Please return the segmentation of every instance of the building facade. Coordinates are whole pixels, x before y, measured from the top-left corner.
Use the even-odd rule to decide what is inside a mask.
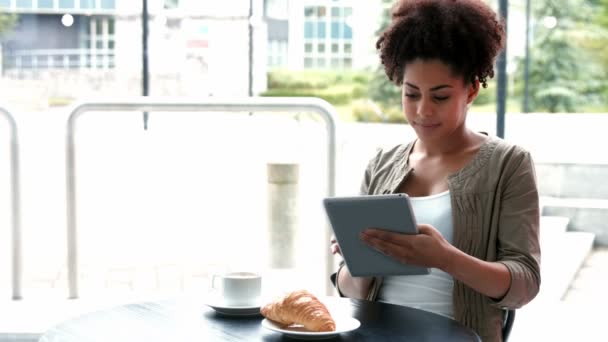
[[[313,69],[359,69],[378,64],[374,46],[374,33],[379,23],[381,10],[378,1],[330,0],[225,0],[220,2],[192,0],[148,0],[149,22],[148,55],[150,75],[150,95],[191,96],[242,96],[259,94],[266,89],[266,77],[268,69],[279,68],[294,70]],[[5,79],[36,79],[51,85],[46,88],[57,96],[75,98],[102,95],[140,95],[142,91],[142,1],[94,0],[0,0],[0,11],[17,14],[19,20],[13,31],[5,35],[0,42],[2,58],[2,74]]]

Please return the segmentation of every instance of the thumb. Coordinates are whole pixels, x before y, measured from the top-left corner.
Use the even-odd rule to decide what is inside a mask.
[[[433,229],[430,225],[426,224],[419,224],[418,226],[418,230],[420,234],[428,235],[432,235],[433,231]]]

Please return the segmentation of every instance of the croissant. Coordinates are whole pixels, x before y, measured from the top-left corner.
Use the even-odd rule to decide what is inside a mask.
[[[316,332],[322,332],[335,331],[336,327],[335,322],[325,305],[321,302],[312,294],[305,290],[299,290],[287,294],[262,307],[260,311],[263,316],[271,320],[288,326],[294,324],[301,324],[308,330]]]

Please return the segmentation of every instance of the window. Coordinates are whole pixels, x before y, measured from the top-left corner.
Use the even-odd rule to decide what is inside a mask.
[[[82,67],[93,68],[114,68],[114,59],[115,39],[114,35],[115,25],[113,18],[106,16],[87,16],[84,20],[84,25],[82,41],[82,46],[86,50],[86,59],[82,62]]]
[[[101,0],[101,8],[104,9],[115,9],[115,0]]]
[[[38,8],[43,9],[53,9],[54,7],[54,1],[52,0],[38,0],[37,4]],[[80,0],[82,1],[84,0]]]
[[[11,6],[11,1],[9,0],[0,0],[0,8],[10,8]]]
[[[307,68],[312,68],[313,66],[313,59],[311,58],[305,58],[304,61],[304,67]]]
[[[349,54],[352,53],[352,47],[351,43],[345,43],[344,46],[344,52],[345,54]]]
[[[16,3],[17,8],[22,9],[32,9],[33,6],[32,1],[33,0],[17,0]]]
[[[62,9],[71,9],[75,8],[75,1],[73,0],[59,0],[59,8]]]
[[[179,7],[179,0],[165,0],[164,3],[164,8],[167,9],[175,9]]]
[[[94,9],[95,7],[95,0],[80,0],[80,8],[85,9]]]

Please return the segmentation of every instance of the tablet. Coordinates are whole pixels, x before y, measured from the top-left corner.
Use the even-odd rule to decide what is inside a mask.
[[[360,233],[367,228],[379,228],[407,234],[418,234],[416,222],[409,198],[406,194],[389,194],[387,195],[365,195],[350,197],[336,197],[324,198],[323,203],[327,216],[341,250],[344,260],[350,272],[354,276],[420,275],[429,274],[429,268],[404,264],[370,247],[360,240]]]

